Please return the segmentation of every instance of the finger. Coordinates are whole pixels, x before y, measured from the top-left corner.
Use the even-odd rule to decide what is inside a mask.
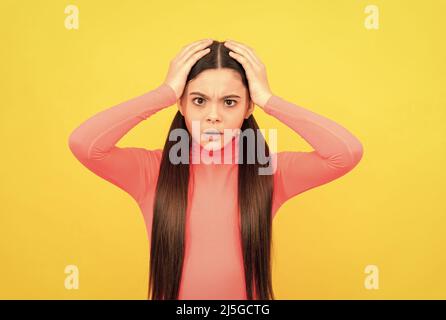
[[[253,59],[246,50],[238,46],[231,43],[227,47],[231,49],[231,50],[239,55],[244,57],[253,67],[258,64],[257,63],[257,62],[253,60]]]
[[[230,40],[229,42],[225,42],[225,45],[232,50],[237,52],[238,53],[250,58],[252,62],[253,65],[257,65],[261,66],[262,65],[261,61],[257,57],[254,52],[253,49],[236,41]]]
[[[233,40],[229,40],[236,45],[237,45],[245,49],[249,54],[252,58],[253,59],[260,65],[262,64],[261,60],[258,57],[255,52],[253,48],[249,47],[249,46],[239,42]]]
[[[252,71],[253,73],[253,67],[249,59],[248,59],[244,56],[238,53],[231,51],[228,54],[236,60],[242,65],[245,70],[247,74],[247,77]]]
[[[200,39],[202,40],[195,41],[187,45],[182,48],[182,51],[186,51],[191,48],[204,42],[206,42],[211,39],[204,38],[206,39]]]
[[[197,52],[191,56],[185,61],[185,65],[190,69],[196,62],[198,60],[202,57],[210,52],[211,50],[210,48],[206,48]]]
[[[246,52],[257,65],[262,65],[262,63],[255,53],[254,51],[255,50],[250,47],[242,43],[232,40],[230,41],[236,46],[237,46]]]
[[[190,51],[190,50],[198,45],[205,43],[208,39],[203,39],[196,41],[189,44],[183,47],[178,55],[177,59],[179,60],[184,58],[185,54]]]
[[[186,60],[192,55],[199,50],[200,50],[210,45],[213,41],[212,39],[203,39],[199,41],[197,41],[185,47],[184,48],[181,52],[178,57],[178,60],[182,61]]]
[[[191,47],[183,53],[183,55],[179,58],[179,62],[182,63],[184,63],[196,53],[204,49],[209,46],[212,42],[212,41],[213,40],[209,41],[205,40],[207,41],[200,42]]]

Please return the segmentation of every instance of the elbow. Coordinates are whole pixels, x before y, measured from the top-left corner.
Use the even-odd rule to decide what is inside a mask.
[[[68,146],[70,150],[73,154],[73,155],[77,156],[78,155],[81,148],[80,149],[80,145],[77,140],[76,136],[73,131],[69,136],[68,139]]]
[[[356,166],[359,163],[363,156],[363,147],[362,143],[358,140],[356,140],[356,142],[350,149],[351,158],[351,162],[350,167],[352,168]]]
[[[337,153],[330,156],[325,159],[330,167],[339,172],[343,174],[353,169],[360,161],[362,157],[363,153],[362,147],[358,147],[354,148],[350,148],[342,152]]]
[[[76,133],[76,131],[74,131],[69,135],[68,142],[68,146],[73,155],[78,159],[88,159],[88,153],[86,149],[85,145],[82,141],[82,140]]]
[[[328,165],[332,168],[335,175],[337,177],[341,176],[349,172],[354,168],[355,168],[362,158],[363,156],[363,146],[357,139],[356,142],[353,144],[350,143],[344,150],[330,156],[326,160]]]
[[[348,148],[343,151],[333,155],[328,158],[329,165],[333,168],[344,174],[352,170],[359,163],[362,158],[363,154],[363,145],[358,141],[354,144],[349,144]]]

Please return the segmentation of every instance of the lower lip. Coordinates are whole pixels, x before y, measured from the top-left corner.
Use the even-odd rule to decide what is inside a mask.
[[[209,138],[210,141],[213,141],[215,139],[219,139],[222,134],[221,133],[217,134],[205,133]]]

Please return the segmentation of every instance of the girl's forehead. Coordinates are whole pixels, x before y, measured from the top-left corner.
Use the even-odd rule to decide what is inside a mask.
[[[192,88],[201,88],[203,89],[207,87],[212,88],[230,88],[228,89],[242,88],[244,87],[241,78],[239,74],[233,70],[227,69],[210,69],[202,72],[193,79],[188,82],[188,86]]]
[[[201,95],[212,98],[213,97],[222,97],[230,95],[237,95],[241,97],[246,93],[246,89],[242,84],[236,83],[225,83],[227,84],[208,82],[210,83],[205,83],[201,85],[198,84],[188,87],[188,95],[195,94]]]

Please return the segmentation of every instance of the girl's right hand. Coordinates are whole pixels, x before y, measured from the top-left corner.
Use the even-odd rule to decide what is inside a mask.
[[[184,47],[176,57],[170,62],[169,66],[169,70],[164,82],[164,84],[169,85],[175,92],[178,100],[181,96],[185,87],[186,80],[192,66],[202,57],[206,54],[210,52],[210,48],[206,48],[214,41],[211,39],[205,39],[198,41],[194,42]]]

